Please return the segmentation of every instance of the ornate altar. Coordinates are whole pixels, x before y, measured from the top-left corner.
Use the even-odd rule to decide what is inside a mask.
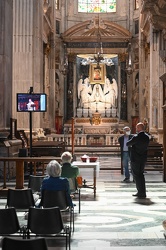
[[[92,114],[91,123],[95,125],[99,125],[101,122],[101,114],[97,112],[96,112]]]

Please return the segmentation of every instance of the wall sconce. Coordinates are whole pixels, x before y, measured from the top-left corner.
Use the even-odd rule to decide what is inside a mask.
[[[128,65],[126,69],[127,76],[128,74],[130,76],[133,72],[131,61],[131,43],[129,43],[128,46],[128,61],[127,65]]]
[[[66,44],[64,44],[64,62],[62,70],[60,70],[60,74],[61,72],[65,77],[67,75],[68,71],[68,60],[67,51]]]
[[[46,13],[49,7],[49,4],[47,0],[44,0],[43,8],[44,14]]]
[[[126,69],[127,76],[128,74],[130,76],[133,72],[133,70],[130,64]]]

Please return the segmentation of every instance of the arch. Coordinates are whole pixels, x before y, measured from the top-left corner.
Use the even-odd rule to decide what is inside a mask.
[[[96,42],[96,37],[97,39],[99,35],[101,41],[108,42],[125,42],[129,41],[130,38],[131,40],[131,34],[128,30],[121,26],[116,23],[112,22],[108,20],[101,20],[100,21],[98,17],[96,17],[92,20],[88,20],[75,25],[70,28],[63,33],[62,35],[64,42],[83,42],[81,41],[88,42]]]

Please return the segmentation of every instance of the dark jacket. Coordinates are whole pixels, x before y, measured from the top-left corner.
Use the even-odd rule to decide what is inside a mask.
[[[69,182],[67,178],[59,177],[54,177],[48,176],[44,178],[42,184],[41,189],[41,193],[44,190],[54,190],[52,191],[65,190],[66,192],[66,196],[68,201],[71,207],[72,206],[73,206],[72,200],[70,196],[70,193]]]
[[[134,162],[138,161],[141,162],[145,162],[147,159],[147,153],[149,142],[149,136],[143,131],[140,132],[132,137],[127,143],[126,145],[129,147],[131,147],[131,161]]]

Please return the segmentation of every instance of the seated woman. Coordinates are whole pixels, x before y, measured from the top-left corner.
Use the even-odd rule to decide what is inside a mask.
[[[70,194],[69,182],[67,178],[65,178],[61,177],[61,165],[55,160],[51,160],[53,161],[50,161],[46,168],[46,170],[48,174],[48,176],[44,178],[42,183],[41,190],[41,194],[43,190],[65,190],[66,192],[67,198],[70,206],[74,206],[72,202],[72,200]]]
[[[72,158],[72,154],[71,156],[70,152],[67,151],[65,152],[61,155],[62,165],[62,169],[61,176],[63,177],[72,178],[76,178],[79,174],[79,168],[76,166],[71,165]]]

